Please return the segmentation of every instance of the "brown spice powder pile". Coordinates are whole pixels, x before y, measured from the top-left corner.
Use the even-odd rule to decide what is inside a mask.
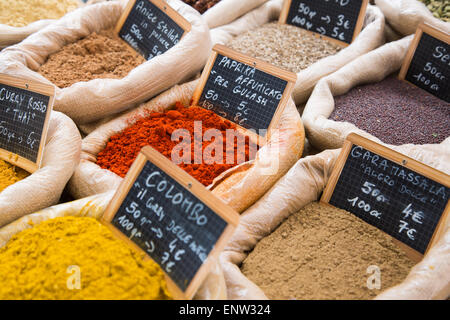
[[[132,51],[112,30],[104,30],[98,33],[93,33],[87,37],[76,42],[65,46],[58,52],[51,55],[38,71],[49,80],[57,86],[61,88],[66,88],[77,82],[88,81],[95,79],[104,78],[119,79],[124,77],[132,70],[144,62],[146,60],[137,53]]]
[[[254,30],[251,30],[238,36],[230,41],[227,46],[235,50],[262,60],[289,71],[297,73],[324,58],[335,54],[341,50],[341,47],[323,38],[321,39],[302,29],[291,25],[281,25],[275,22],[271,22],[264,25]]]
[[[395,245],[390,237],[381,231],[343,210],[315,202],[307,206],[297,213],[292,215],[269,236],[260,241],[244,262],[241,268],[244,274],[261,288],[270,299],[370,299],[385,290],[400,283],[407,275],[414,264],[399,247]],[[381,289],[368,290],[366,281],[372,274],[367,274],[367,268],[372,265],[378,266],[381,271]]]

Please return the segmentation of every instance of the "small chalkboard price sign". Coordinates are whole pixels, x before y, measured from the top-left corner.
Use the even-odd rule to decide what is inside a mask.
[[[247,130],[252,130],[261,137],[265,137],[271,127],[276,126],[292,92],[297,77],[295,73],[289,72],[276,67],[265,62],[245,55],[221,45],[215,45],[212,53],[205,67],[198,85],[193,95],[193,104],[207,109]]]
[[[53,106],[55,91],[54,86],[48,85],[33,81],[21,79],[3,74],[0,74],[0,158],[31,173],[35,172],[40,167],[42,159],[45,142],[47,134],[50,116]]]
[[[425,24],[420,24],[402,66],[401,70],[399,74],[399,79],[404,80],[426,91],[447,102],[450,102],[450,34],[444,32]]]
[[[191,30],[191,24],[163,0],[130,0],[116,27],[116,33],[133,49],[143,56],[146,60],[150,60],[155,57],[164,53],[177,44],[185,34]]]
[[[161,266],[167,277],[169,288],[176,298],[191,299],[205,278],[213,261],[224,247],[226,242],[231,236],[239,221],[239,215],[211,193],[200,183],[151,147],[147,146],[142,149],[104,214],[102,221],[120,238],[135,248],[144,252]]]
[[[419,260],[442,233],[450,210],[450,176],[374,142],[353,133],[348,136],[328,183],[323,193],[321,201],[355,214],[359,218],[385,232],[400,242],[412,258]]]
[[[369,0],[285,0],[281,14],[280,13],[279,23],[293,25],[327,38],[343,46],[350,45],[362,29]]]

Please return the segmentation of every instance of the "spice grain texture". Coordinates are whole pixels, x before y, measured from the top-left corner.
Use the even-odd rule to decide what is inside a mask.
[[[347,121],[354,124],[359,128],[368,132],[388,144],[399,145],[412,143],[419,144],[440,143],[450,136],[450,104],[411,84],[397,79],[395,74],[377,83],[364,85],[353,88],[347,93],[335,98],[335,108],[329,118],[336,121]]]
[[[168,292],[163,272],[157,264],[151,261],[144,260],[144,255],[136,252],[131,249],[124,243],[114,237],[110,230],[93,218],[83,217],[61,217],[45,221],[31,228],[16,234],[0,251],[0,299],[23,299],[30,300],[53,299],[61,300],[70,299],[82,300],[101,299],[125,300],[136,299],[155,300],[172,298]]]
[[[283,25],[273,22],[239,35],[230,41],[227,46],[235,50],[262,60],[289,71],[297,73],[318,61],[328,56],[338,53],[342,48],[324,38],[320,38],[300,28],[289,25]]]
[[[80,2],[76,0],[0,0],[0,24],[4,24],[15,27],[23,27],[33,22],[44,19],[58,19],[67,13],[79,7]]]
[[[173,160],[172,153],[175,147],[182,147],[175,150],[180,158],[187,157],[178,165],[205,186],[209,186],[218,175],[240,163],[248,161],[251,155],[250,141],[236,130],[236,125],[220,117],[213,112],[196,106],[184,107],[181,103],[177,103],[175,109],[166,111],[162,113],[151,113],[145,118],[140,119],[134,124],[117,134],[112,136],[104,149],[97,156],[97,164],[102,168],[109,170],[124,178],[143,146],[150,145],[168,158]],[[218,136],[208,141],[203,139],[205,132],[211,129],[217,129]],[[227,141],[226,130],[232,130],[245,144],[238,146],[239,138]],[[172,140],[172,134],[179,129],[189,140],[182,138],[178,140]],[[195,136],[196,124],[199,129],[200,137]],[[195,152],[195,143],[201,152]],[[198,155],[203,156],[198,159]]]
[[[400,283],[406,276],[414,264],[389,236],[378,229],[364,222],[346,211],[316,202],[308,205],[298,212],[292,215],[270,235],[260,241],[242,264],[242,272],[263,290],[269,299],[370,299],[388,288]],[[367,280],[371,274],[366,273],[369,266],[377,266],[381,272],[381,288],[370,290],[367,286]]]
[[[20,168],[14,166],[2,160],[0,160],[0,192],[1,192],[8,187],[19,181],[24,179],[25,178],[29,175],[27,172]]]

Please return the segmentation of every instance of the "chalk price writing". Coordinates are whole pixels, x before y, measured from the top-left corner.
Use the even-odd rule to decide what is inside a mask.
[[[164,53],[172,47],[179,43],[185,31],[169,16],[154,4],[148,1],[141,0],[136,2],[127,19],[121,29],[119,34],[124,40],[147,60],[149,60]]]
[[[357,25],[360,20],[359,14],[361,9],[362,1],[357,1],[352,4],[350,0],[336,0],[332,1],[328,0],[304,1],[300,2],[293,0],[290,4],[289,10],[287,14],[287,20],[282,19],[288,23],[322,35],[331,37],[340,41],[350,43]]]

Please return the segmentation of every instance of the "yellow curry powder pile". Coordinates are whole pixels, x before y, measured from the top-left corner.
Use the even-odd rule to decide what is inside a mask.
[[[86,299],[155,300],[172,299],[167,290],[163,272],[157,264],[149,260],[144,260],[144,255],[133,250],[124,243],[114,237],[110,230],[93,218],[60,217],[43,222],[14,236],[0,251],[0,299],[25,299],[29,300],[52,299]]]
[[[0,24],[4,24],[15,27],[23,27],[33,22],[44,19],[58,19],[67,13],[79,7],[80,2],[76,0],[0,0]]]
[[[29,175],[27,172],[8,163],[2,160],[0,160],[0,192],[1,192],[8,187],[13,184],[25,178]]]

